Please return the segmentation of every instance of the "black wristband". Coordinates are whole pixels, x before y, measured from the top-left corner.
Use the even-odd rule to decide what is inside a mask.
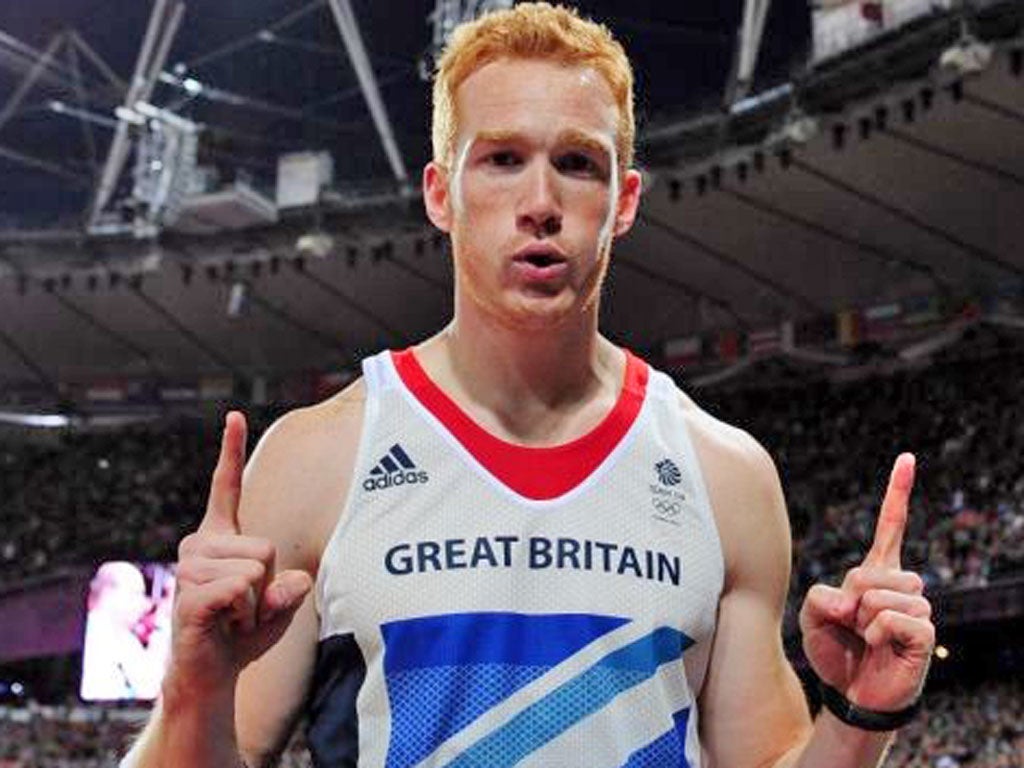
[[[904,709],[892,712],[882,712],[859,707],[848,700],[836,689],[822,682],[820,688],[824,706],[844,723],[858,729],[877,732],[894,731],[905,725],[915,717],[921,706],[921,697]]]

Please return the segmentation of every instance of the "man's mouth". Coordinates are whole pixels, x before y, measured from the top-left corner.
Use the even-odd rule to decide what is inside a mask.
[[[547,267],[564,261],[552,255],[546,254],[536,254],[525,257],[526,262],[534,266],[541,268]]]
[[[514,258],[514,262],[530,266],[539,269],[546,269],[567,263],[567,258],[555,248],[536,246],[531,246],[518,252]]]

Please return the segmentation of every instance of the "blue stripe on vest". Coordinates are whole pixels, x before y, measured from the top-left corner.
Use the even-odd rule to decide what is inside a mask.
[[[391,709],[392,727],[386,767],[403,768],[417,763],[481,715],[593,641],[626,623],[623,618],[577,614],[528,615],[524,614],[483,612],[428,617],[398,621],[381,626],[385,646],[384,667]]]
[[[687,730],[690,708],[686,708],[673,715],[673,727],[650,743],[632,754],[622,768],[691,768],[685,753]]]
[[[586,717],[602,708],[620,694],[652,677],[661,665],[678,660],[693,641],[684,634],[671,628],[663,627],[610,654],[572,680],[567,682],[518,714],[503,726],[478,741],[448,764],[446,768],[475,768],[480,765],[495,768],[512,766],[553,740]]]

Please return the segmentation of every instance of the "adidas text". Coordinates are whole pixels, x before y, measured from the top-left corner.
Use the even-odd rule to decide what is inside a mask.
[[[429,478],[427,471],[406,471],[404,472],[396,472],[382,476],[366,478],[363,483],[364,490],[369,491],[381,490],[404,485],[421,484],[426,483]]]

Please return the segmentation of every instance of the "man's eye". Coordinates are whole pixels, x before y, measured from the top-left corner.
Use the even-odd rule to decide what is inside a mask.
[[[581,153],[569,153],[558,158],[556,162],[556,166],[561,172],[576,174],[596,174],[599,170],[597,163],[588,156]]]
[[[499,151],[489,155],[488,160],[491,165],[502,167],[512,167],[519,164],[519,158],[515,153],[508,151]]]

